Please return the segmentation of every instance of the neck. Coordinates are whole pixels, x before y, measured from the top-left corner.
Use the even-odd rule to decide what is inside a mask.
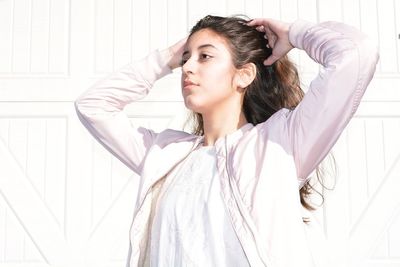
[[[240,128],[247,123],[246,119],[243,112],[240,110],[233,111],[228,109],[224,109],[228,112],[212,112],[208,114],[202,114],[203,118],[204,136],[204,146],[209,146],[214,145],[217,139],[233,132]]]

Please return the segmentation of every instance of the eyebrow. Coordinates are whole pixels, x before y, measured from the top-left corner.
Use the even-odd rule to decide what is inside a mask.
[[[214,46],[215,45],[209,44],[202,44],[204,45],[199,45],[201,46],[197,47],[197,50],[201,50],[199,49],[210,47],[215,49],[217,50],[219,49]],[[185,50],[182,55],[183,56],[189,53],[189,51],[187,50]]]

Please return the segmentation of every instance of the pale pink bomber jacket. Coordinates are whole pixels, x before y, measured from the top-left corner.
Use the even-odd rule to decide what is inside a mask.
[[[251,266],[286,267],[314,266],[302,219],[302,210],[299,200],[299,188],[306,182],[308,177],[330,150],[355,112],[366,89],[373,76],[379,56],[375,44],[355,28],[336,22],[326,22],[317,24],[299,20],[292,24],[289,33],[290,42],[297,48],[305,50],[308,55],[322,66],[318,75],[312,82],[303,100],[293,111],[281,109],[266,121],[255,126],[249,123],[233,133],[216,141],[217,163],[221,186],[221,193],[236,232]],[[203,138],[185,132],[167,129],[159,133],[131,124],[123,110],[126,105],[147,95],[155,81],[171,72],[167,65],[168,51],[154,52],[144,59],[127,65],[96,83],[76,100],[75,105],[80,120],[93,136],[114,155],[141,177],[136,209],[130,232],[130,266],[142,266],[149,230],[151,204],[169,171],[187,156]]]

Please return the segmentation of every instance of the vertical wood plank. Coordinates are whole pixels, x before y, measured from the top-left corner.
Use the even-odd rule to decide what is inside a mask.
[[[228,16],[231,15],[243,13],[243,12],[245,9],[245,0],[227,0],[226,5],[226,11]]]
[[[239,15],[237,14],[228,14],[227,11],[227,4],[229,0],[206,0],[206,6],[207,8],[204,13],[207,14],[220,16],[224,16]],[[243,12],[239,13],[242,14],[243,14]]]
[[[27,156],[26,152],[27,148],[27,120],[22,118],[18,118],[10,120],[10,125],[9,148],[11,153],[15,157],[19,164],[22,170],[26,171],[26,164]],[[39,189],[39,193],[40,191],[42,189]]]
[[[298,7],[298,17],[301,19],[307,20],[313,22],[318,22],[318,16],[317,11],[318,13],[317,6],[318,6],[317,3],[318,0],[303,0],[299,2]]]
[[[69,59],[69,29],[69,20],[71,17],[69,13],[70,8],[69,4],[71,0],[50,0],[50,14],[49,37],[49,49],[48,53],[49,61],[48,63],[49,73],[55,74],[59,74],[66,73],[70,70],[68,69]]]
[[[95,42],[94,56],[95,60],[94,65],[94,72],[99,73],[107,73],[111,72],[114,68],[114,26],[115,13],[114,12],[114,1],[106,0],[99,0],[95,2],[95,37],[94,44]]]
[[[5,254],[6,238],[7,234],[6,223],[7,205],[4,201],[2,197],[0,199],[0,263],[5,261]]]
[[[388,230],[388,243],[389,251],[388,256],[395,259],[400,257],[400,212],[398,212],[396,217],[394,219],[389,229]]]
[[[400,4],[398,1],[394,0],[393,1],[393,10],[395,22],[395,31],[396,37],[395,35],[396,41],[396,58],[395,58],[397,65],[397,72],[399,71],[400,53],[400,30]]]
[[[366,135],[366,166],[368,174],[369,198],[377,190],[383,180],[384,176],[384,151],[383,149],[384,145],[382,142],[382,121],[379,119],[375,119],[369,118],[366,122],[366,127],[365,131]]]
[[[7,234],[5,248],[5,261],[14,261],[22,264],[24,257],[23,253],[24,241],[24,235],[25,233],[20,224],[13,213],[9,209],[6,215],[6,228]]]
[[[176,0],[174,1],[168,1],[168,10],[167,23],[168,27],[167,32],[167,44],[170,45],[187,36],[189,32],[189,27],[188,23],[186,14],[187,4],[187,0]]]
[[[377,1],[378,24],[379,42],[379,46],[385,49],[381,49],[380,53],[381,71],[387,73],[396,73],[398,69],[397,68],[397,61],[393,59],[395,54],[397,57],[397,47],[396,45],[399,41],[397,37],[398,33],[396,33],[395,24],[395,20],[393,11],[394,7],[394,3],[391,1]]]
[[[28,123],[27,146],[27,164],[26,171],[27,175],[37,190],[40,194],[43,199],[45,195],[45,169],[47,164],[46,161],[47,138],[46,129],[46,123],[44,119],[38,118],[36,119],[31,119],[26,123]]]
[[[86,248],[91,232],[92,207],[91,203],[92,185],[93,153],[92,148],[93,142],[97,142],[82,125],[75,115],[69,118],[67,132],[68,154],[66,155],[68,163],[68,169],[65,186],[66,201],[65,210],[65,226],[64,230],[68,244],[71,244],[70,249],[74,255],[79,255]]]
[[[400,152],[400,139],[397,137],[400,132],[400,119],[396,118],[386,118],[383,123],[383,141],[382,139],[384,152],[385,171],[387,171],[394,162],[395,159],[399,156]]]
[[[33,73],[48,73],[48,67],[49,53],[48,55],[49,47],[49,32],[50,16],[49,1],[44,1],[32,0],[32,23],[31,46],[31,60],[30,71]]]
[[[342,1],[319,0],[317,3],[318,3],[318,8],[317,13],[318,11],[318,18],[320,22],[330,20],[341,21],[343,20],[342,7]]]
[[[7,118],[0,118],[0,142],[4,142],[5,145],[8,145],[9,141],[9,130],[10,120]]]
[[[69,0],[70,6],[71,19],[69,25],[70,36],[69,51],[70,49],[68,63],[69,68],[68,71],[72,84],[70,92],[71,91],[75,90],[75,94],[78,95],[83,92],[85,88],[89,87],[89,82],[85,82],[81,80],[93,78],[90,82],[92,82],[99,77],[95,75],[95,55],[96,57],[95,48],[95,36],[96,22],[95,1],[89,1]]]
[[[139,181],[140,177],[133,172],[116,158],[112,156],[111,161],[111,171],[110,169],[111,177],[111,194],[113,198],[117,197],[121,192],[128,181],[132,180],[135,182]],[[135,196],[137,193],[136,191]]]
[[[261,0],[245,0],[245,7],[244,14],[245,14],[251,18],[255,18],[262,17],[263,15],[263,6],[265,1]]]
[[[111,177],[111,168],[110,164],[112,155],[101,146],[100,144],[94,143],[93,150],[93,157],[92,184],[92,227],[99,223],[103,216],[105,212],[108,208],[111,203],[112,198]]]
[[[13,1],[0,1],[0,33],[2,41],[0,43],[0,58],[3,60],[0,60],[0,73],[11,73],[12,56],[13,34],[12,28],[13,26]]]
[[[377,5],[376,0],[363,0],[365,1],[360,1],[360,30],[364,32],[370,36],[372,38],[379,44],[380,43],[379,34],[379,20],[377,12]],[[378,63],[377,70],[380,71],[381,69],[381,59]]]
[[[348,158],[350,167],[349,172],[349,177],[348,181],[349,183],[350,203],[347,204],[350,206],[350,220],[352,224],[357,220],[368,199],[368,185],[367,180],[366,159],[365,136],[365,121],[361,119],[355,119],[348,125],[349,135],[348,140],[349,154]]]
[[[343,21],[345,23],[353,26],[359,29],[360,27],[360,1],[356,1],[352,0],[354,1],[342,1]]]
[[[20,0],[14,0],[13,21],[13,50],[12,54],[13,58],[12,65],[12,72],[25,74],[29,72],[30,56],[30,42],[31,26],[30,22],[31,18],[31,2],[26,3],[26,1]]]
[[[149,0],[150,4],[150,12],[151,10],[149,26],[150,36],[150,51],[157,49],[167,47],[168,26],[167,13],[168,8],[167,1]]]
[[[263,1],[262,9],[263,17],[271,18],[276,19],[280,19],[281,17],[281,6],[280,1]]]
[[[333,148],[331,153],[332,153],[335,159],[337,171],[337,175],[335,178],[335,188],[331,191],[326,191],[326,198],[324,220],[325,218],[325,229],[329,245],[327,253],[332,266],[343,266],[346,260],[345,256],[347,251],[348,230],[350,226],[350,213],[349,188],[350,170],[349,150],[348,146],[349,140],[349,132],[347,128],[342,134],[335,146]]]
[[[133,60],[141,58],[147,55],[149,51],[150,43],[150,1],[134,0],[132,8],[132,21],[133,25],[132,48]]]
[[[281,20],[290,22],[296,20],[298,17],[298,5],[299,5],[298,1],[288,0],[280,0],[281,17],[280,18]]]
[[[132,57],[132,48],[131,44],[132,38],[132,28],[131,19],[132,13],[131,13],[133,1],[125,0],[115,1],[115,21],[114,34],[115,38],[114,45],[114,70],[128,63]]]
[[[206,5],[202,2],[198,1],[188,1],[187,4],[187,13],[188,23],[189,29],[190,29],[202,18],[210,13],[210,10],[208,10]]]
[[[44,198],[50,210],[54,216],[60,227],[60,231],[63,231],[64,224],[65,196],[66,160],[67,147],[66,138],[66,118],[54,118],[50,119],[46,119],[46,134],[47,138],[46,143],[46,154],[45,185],[45,193]]]

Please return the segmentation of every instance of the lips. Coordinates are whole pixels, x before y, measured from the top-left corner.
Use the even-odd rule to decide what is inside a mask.
[[[196,86],[198,85],[190,80],[184,80],[183,84],[183,88],[186,89],[188,89],[194,86]]]

